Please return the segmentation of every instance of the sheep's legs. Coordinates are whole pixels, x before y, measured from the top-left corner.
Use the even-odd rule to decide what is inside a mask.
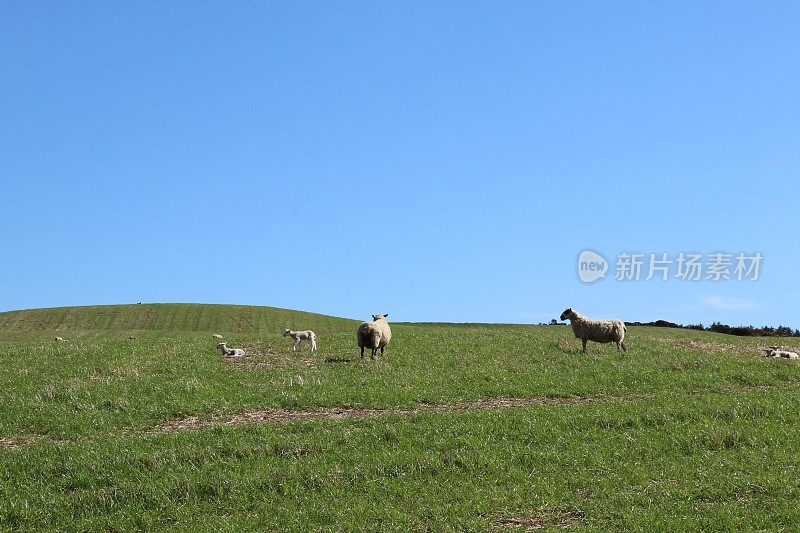
[[[294,344],[293,345],[293,351],[296,351],[297,349],[297,347],[300,342],[299,340],[295,340]]]
[[[384,347],[383,345],[380,349],[382,356],[384,353]]]
[[[365,358],[364,357],[364,346],[362,346],[361,349],[361,359]]]
[[[624,346],[624,341],[620,341],[619,345],[618,346],[618,350],[621,346],[622,351],[625,352],[627,351],[625,345]]]
[[[315,340],[312,339],[311,342],[311,350],[312,352],[317,350],[317,346]]]
[[[587,339],[582,339],[582,353],[586,353]]]

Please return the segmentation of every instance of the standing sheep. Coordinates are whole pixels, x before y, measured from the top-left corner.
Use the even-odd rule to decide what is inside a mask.
[[[217,345],[218,349],[220,350],[222,355],[226,357],[240,357],[245,355],[245,350],[238,348],[227,348],[226,343],[222,342]]]
[[[362,323],[357,330],[357,343],[361,350],[361,357],[363,360],[365,347],[372,349],[371,358],[374,358],[376,353],[379,348],[383,355],[385,346],[391,341],[391,330],[386,320],[387,314],[382,315],[374,313],[372,322],[367,321]]]
[[[582,351],[586,354],[586,345],[589,340],[601,343],[615,342],[618,350],[627,351],[624,343],[624,339],[626,328],[625,324],[619,320],[593,320],[575,311],[571,308],[567,308],[560,316],[560,320],[570,320],[572,329],[576,337],[582,340]]]
[[[303,341],[307,341],[311,346],[311,351],[313,352],[317,350],[316,337],[315,333],[311,330],[299,331],[293,331],[287,328],[284,331],[283,336],[289,336],[294,340],[293,351],[296,351],[299,344]]]

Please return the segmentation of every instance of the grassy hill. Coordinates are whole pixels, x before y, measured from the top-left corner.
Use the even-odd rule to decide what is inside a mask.
[[[306,312],[271,307],[259,306],[193,304],[134,304],[130,305],[113,305],[35,309],[0,313],[0,331],[31,332],[122,331],[154,330],[159,331],[211,331],[241,333],[269,333],[282,332],[285,327],[317,330],[321,332],[353,327],[358,323],[353,320]]]
[[[573,531],[794,530],[800,521],[800,463],[795,442],[800,431],[800,363],[760,357],[759,346],[783,343],[798,351],[797,339],[743,338],[690,330],[631,326],[623,354],[606,345],[591,344],[586,355],[567,326],[452,324],[394,324],[392,341],[383,357],[359,359],[354,336],[356,321],[264,307],[144,304],[20,311],[0,315],[0,530],[370,531],[487,531],[569,527]],[[309,327],[318,331],[320,352],[291,351],[291,342],[280,335],[283,327]],[[221,358],[210,331],[249,351],[244,359]],[[53,331],[68,341],[53,341]]]

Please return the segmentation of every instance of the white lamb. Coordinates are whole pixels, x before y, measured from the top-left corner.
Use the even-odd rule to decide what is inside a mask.
[[[581,339],[582,343],[582,352],[586,353],[586,345],[589,340],[602,343],[614,342],[619,350],[627,351],[623,341],[626,330],[625,324],[619,320],[593,320],[575,311],[571,308],[567,308],[560,316],[560,320],[570,320],[575,337]]]
[[[316,337],[315,333],[311,330],[299,331],[293,331],[287,328],[283,331],[283,336],[288,336],[292,338],[294,342],[293,347],[293,351],[296,351],[298,346],[302,341],[306,341],[310,344],[312,353],[317,350]]]
[[[795,352],[784,350],[777,346],[772,346],[763,350],[766,352],[765,356],[770,358],[775,357],[785,358],[790,359],[796,359],[800,358],[800,356]]]
[[[245,350],[238,348],[227,348],[226,343],[222,342],[217,345],[218,349],[220,350],[222,355],[226,357],[240,357],[245,356]]]
[[[56,336],[55,339],[55,341],[60,342],[65,342],[65,339],[59,336]]]
[[[368,321],[363,322],[357,329],[357,342],[361,352],[361,357],[363,360],[365,347],[371,349],[371,358],[374,358],[378,348],[383,355],[385,346],[391,341],[391,330],[387,321],[385,320],[388,314],[381,315],[374,313],[372,322]]]
[[[216,334],[212,334],[212,337],[218,339],[222,339],[223,337],[222,335],[218,334],[214,333]]]

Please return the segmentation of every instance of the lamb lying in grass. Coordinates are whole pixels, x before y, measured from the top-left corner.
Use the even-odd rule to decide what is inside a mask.
[[[296,351],[298,346],[302,341],[306,341],[310,344],[312,353],[317,350],[316,337],[315,333],[311,330],[299,331],[293,331],[287,328],[283,331],[283,336],[288,336],[292,338],[294,342],[293,347],[293,351]]]
[[[217,345],[218,349],[220,349],[221,353],[224,357],[241,357],[245,355],[245,350],[238,348],[227,348],[226,343],[222,342]]]
[[[791,359],[796,359],[800,358],[800,356],[795,352],[784,350],[777,346],[771,346],[762,350],[765,352],[765,357],[771,358],[776,357]]]
[[[596,342],[603,343],[614,342],[619,350],[626,351],[624,340],[626,328],[623,322],[619,320],[593,320],[575,311],[571,308],[567,308],[560,316],[560,320],[570,320],[575,337],[581,339],[582,343],[582,351],[586,354],[586,345],[589,340]]]

